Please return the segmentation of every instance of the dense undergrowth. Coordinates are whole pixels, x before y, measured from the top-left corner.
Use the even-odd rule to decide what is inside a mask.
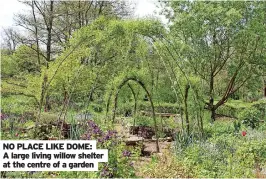
[[[142,164],[141,168],[137,166],[141,156],[141,147],[134,148],[126,146],[123,140],[123,136],[116,131],[113,124],[102,115],[96,112],[90,120],[78,117],[77,113],[72,112],[67,115],[66,121],[71,125],[69,138],[75,140],[85,140],[96,139],[98,142],[98,148],[105,148],[109,149],[109,162],[106,164],[101,164],[98,172],[8,172],[4,175],[8,177],[74,177],[82,178],[97,177],[170,177],[174,176],[179,177],[206,177],[210,178],[221,177],[227,177],[232,178],[237,177],[260,177],[265,170],[266,156],[266,128],[263,117],[259,122],[255,119],[252,122],[256,123],[255,127],[245,122],[245,117],[238,119],[223,117],[219,117],[214,123],[210,123],[209,115],[207,112],[204,121],[204,136],[200,138],[197,130],[191,133],[189,137],[183,137],[187,134],[183,134],[181,122],[173,117],[158,119],[159,125],[166,126],[171,129],[175,129],[174,136],[175,141],[169,146],[167,150],[162,150],[162,155],[153,155],[150,162]],[[35,129],[34,116],[31,115],[18,117],[2,113],[1,120],[1,139],[13,139],[17,140],[38,139],[52,140],[64,137],[57,126],[51,124],[57,120],[58,116],[52,113],[44,112],[41,118],[40,128]],[[123,118],[123,121],[115,121],[123,125],[132,126],[135,118],[135,126],[153,126],[153,122],[151,118],[140,114],[134,117],[129,117]],[[159,137],[165,137],[162,132]],[[248,109],[244,112],[250,114]]]

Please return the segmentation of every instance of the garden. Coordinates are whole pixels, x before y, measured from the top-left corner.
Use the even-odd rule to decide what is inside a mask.
[[[266,26],[265,1],[231,1],[212,2],[196,1],[165,1],[158,3],[162,14],[168,21],[167,25],[155,17],[137,18],[132,15],[134,9],[125,1],[24,1],[29,11],[16,15],[14,19],[23,32],[15,29],[5,29],[1,49],[1,140],[97,140],[97,148],[108,149],[108,163],[99,163],[99,170],[95,172],[83,171],[25,171],[21,172],[1,171],[1,178],[266,178]]]

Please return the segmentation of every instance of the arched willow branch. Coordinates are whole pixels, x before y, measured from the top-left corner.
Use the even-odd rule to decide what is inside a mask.
[[[149,91],[147,89],[145,85],[141,80],[136,77],[132,76],[134,77],[128,77],[123,80],[118,87],[115,96],[114,103],[113,116],[112,118],[113,122],[114,122],[116,114],[117,105],[118,97],[120,91],[122,87],[130,81],[133,81],[137,83],[143,88],[147,95],[151,104],[152,112],[153,117],[154,125],[156,140],[156,149],[158,153],[159,151],[158,134],[157,121],[156,123],[155,111],[153,101]]]
[[[177,66],[186,80],[188,85],[189,85],[193,93],[192,94],[194,100],[198,107],[200,107],[200,102],[198,98],[196,97],[198,97],[196,89],[194,89],[194,88],[191,81],[188,77],[185,72],[175,59],[175,55],[173,54],[168,46],[172,46],[176,47],[164,36],[162,34],[160,38],[150,37],[153,41],[157,41],[161,42],[163,46],[166,50],[167,51],[163,52],[169,54],[171,58],[175,61]],[[202,131],[200,131],[203,135],[203,126],[202,117],[199,118],[201,118],[200,125],[201,123],[200,130]],[[179,56],[177,51],[175,49],[174,51],[178,57]],[[155,48],[159,54],[160,54],[156,47]],[[182,99],[186,97],[182,95]],[[156,44],[152,43],[154,47],[156,46],[154,45]],[[173,75],[174,73],[174,72],[171,68]],[[186,119],[186,124],[188,120],[189,119]],[[189,130],[189,127],[186,128]],[[201,113],[200,116],[202,115]],[[180,93],[182,94],[182,92]],[[187,113],[186,115],[188,115]]]

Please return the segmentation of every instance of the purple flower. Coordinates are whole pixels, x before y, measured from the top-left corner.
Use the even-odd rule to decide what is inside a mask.
[[[108,141],[112,142],[110,143],[111,145],[108,144],[109,147],[116,145],[116,140],[115,140],[117,137],[117,131],[113,130],[108,130],[107,132],[103,132],[99,126],[92,120],[88,120],[87,122],[88,126],[88,129],[85,135],[85,139],[90,140],[95,139],[100,143],[102,144],[107,141]]]
[[[109,177],[109,178],[113,176],[112,172],[110,171],[107,165],[105,165],[100,174],[102,178],[103,177]]]
[[[122,153],[124,157],[130,157],[131,153],[130,151],[126,150],[124,150],[123,153]]]
[[[92,131],[92,135],[101,135],[102,133],[101,129],[96,125],[98,124],[95,124],[95,122],[91,120],[88,120],[88,126],[89,124],[88,133],[91,133]]]
[[[0,116],[1,120],[4,120],[8,118],[8,116],[6,114],[0,113]]]
[[[98,142],[102,143],[103,141],[103,139],[102,138],[98,138]]]
[[[110,139],[110,135],[106,135],[104,138],[104,140],[109,140]]]
[[[94,121],[90,120],[88,120],[88,123],[91,128],[93,128],[97,127],[97,126]]]
[[[94,128],[93,132],[97,134],[98,132],[99,134],[100,130],[97,126],[97,128]]]

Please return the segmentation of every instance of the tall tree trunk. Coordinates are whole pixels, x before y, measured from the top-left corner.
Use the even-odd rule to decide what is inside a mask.
[[[211,109],[211,117],[213,123],[215,120],[215,112],[216,110],[213,106]]]
[[[39,106],[38,117],[36,122],[36,126],[38,126],[41,118],[41,112],[43,105],[45,97],[45,96],[47,85],[48,78],[46,73],[45,72],[42,84],[41,94],[40,99]],[[37,130],[37,127],[36,128]]]
[[[211,119],[213,123],[215,120],[215,115],[214,100],[213,94],[214,86],[214,72],[212,72],[210,78],[209,94],[210,98],[209,101],[209,108],[211,112]]]
[[[214,122],[215,120],[215,109],[216,111],[214,104],[214,99],[211,97],[209,101],[209,107],[208,107],[211,113],[211,121]]]
[[[82,17],[81,12],[81,1],[79,0],[78,3],[78,10],[79,8],[78,12],[78,16],[79,28],[83,27],[82,26],[82,19],[81,15]]]
[[[187,101],[188,99],[188,94],[190,86],[191,85],[187,84],[185,90],[184,106],[185,117],[186,125],[186,131],[188,136],[190,132],[189,120],[188,111]]]
[[[48,34],[47,39],[47,45],[46,60],[46,62],[47,60],[46,65],[47,70],[49,67],[49,63],[51,60],[51,55],[52,47],[51,49],[52,43],[52,34],[53,18],[53,5],[54,1],[51,0],[50,3],[50,10],[48,18],[47,30]],[[48,107],[49,105],[49,100],[45,100],[45,107]],[[49,99],[49,97],[47,93],[46,95],[46,99]],[[46,91],[45,92],[46,94]]]
[[[48,35],[47,38],[47,53],[46,51],[47,61],[50,62],[51,60],[51,54],[52,38],[52,34],[53,18],[53,5],[54,1],[50,1],[50,10],[48,18],[50,19],[48,19],[47,30]],[[47,69],[48,67],[48,62],[47,64]]]
[[[34,1],[32,1],[32,6],[31,4],[32,8],[32,12],[34,21],[34,26],[35,32],[34,36],[35,34],[35,38],[37,49],[36,49],[37,51],[37,57],[38,67],[39,69],[37,70],[41,71],[41,66],[40,55],[39,46],[38,31],[36,16],[35,14]]]
[[[262,97],[266,98],[266,79],[263,79],[264,83],[264,91],[263,89],[264,96]],[[264,108],[263,112],[263,116],[266,116],[266,108]]]
[[[50,98],[48,94],[46,95],[45,108],[46,113],[47,112],[51,110],[51,107]]]

